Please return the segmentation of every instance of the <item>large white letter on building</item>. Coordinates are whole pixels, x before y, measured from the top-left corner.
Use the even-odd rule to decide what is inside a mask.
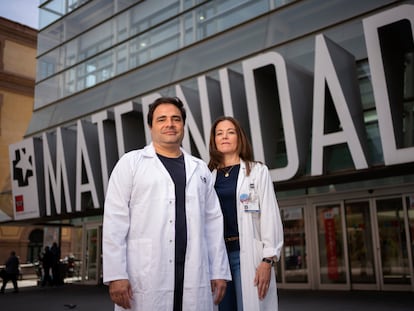
[[[364,126],[355,65],[355,58],[349,53],[342,48],[326,38],[322,35],[316,36],[315,59],[314,105],[313,110],[312,149],[312,165],[311,172],[313,176],[323,174],[323,161],[324,147],[346,143],[347,144],[355,166],[358,169],[363,169],[368,167],[366,156],[366,150]],[[326,87],[329,89],[340,123],[341,130],[330,133],[325,133],[325,120],[330,117],[325,115],[325,107],[327,100],[325,97],[326,91]]]
[[[401,86],[404,82],[404,54],[412,52],[414,25],[414,5],[402,5],[397,7],[372,16],[363,20],[364,31],[371,74],[373,91],[377,110],[379,127],[384,157],[385,165],[389,165],[407,163],[414,161],[414,147],[409,147],[403,148],[403,106],[404,92]],[[387,32],[383,31],[388,28]]]

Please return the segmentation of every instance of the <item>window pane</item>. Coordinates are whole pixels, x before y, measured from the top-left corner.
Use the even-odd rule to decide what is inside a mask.
[[[351,278],[351,283],[375,283],[375,275],[372,236],[371,232],[372,232],[369,209],[369,201],[364,201],[362,202],[345,203],[347,230],[347,237]]]
[[[407,242],[404,223],[404,215],[402,202],[402,198],[394,198],[388,199],[377,200],[377,215],[380,243],[382,270],[382,275],[384,284],[410,284],[410,269],[408,261]]]
[[[284,243],[283,252],[285,264],[284,277],[285,282],[290,283],[308,282],[308,272],[306,258],[306,250],[305,227],[303,212],[303,207],[297,208],[281,208],[281,212],[284,230]]]

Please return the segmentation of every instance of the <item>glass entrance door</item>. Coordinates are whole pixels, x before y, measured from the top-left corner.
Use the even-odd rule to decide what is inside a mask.
[[[83,251],[84,257],[83,259],[84,267],[82,275],[83,275],[82,280],[83,278],[84,283],[91,284],[96,284],[100,283],[101,279],[102,272],[101,253],[102,224],[84,224],[84,244]]]
[[[334,203],[332,204],[320,205],[316,206],[317,223],[319,275],[319,287],[322,289],[349,289],[349,279],[346,241],[344,233],[344,223],[343,208],[341,203]]]
[[[376,284],[376,275],[372,227],[370,208],[370,201],[365,200],[363,201],[345,202],[346,227],[347,237],[348,254],[350,269],[350,274],[351,288],[356,289],[377,289]]]
[[[309,283],[307,256],[307,250],[305,230],[305,224],[304,207],[287,207],[280,209],[284,228],[284,244],[282,257],[283,263],[283,282],[287,284],[305,283]]]
[[[411,276],[409,256],[409,233],[406,228],[406,223],[408,223],[406,208],[404,206],[402,197],[395,197],[397,198],[376,199],[376,212],[378,227],[379,250],[380,266],[380,282],[383,289],[399,288],[403,289],[411,286]]]

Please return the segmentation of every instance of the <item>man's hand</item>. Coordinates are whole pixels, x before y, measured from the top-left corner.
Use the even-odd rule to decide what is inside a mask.
[[[125,309],[130,309],[131,307],[131,301],[133,298],[132,290],[129,281],[125,279],[126,280],[119,280],[111,281],[109,287],[109,293],[111,298],[114,303],[120,306]]]
[[[226,280],[218,279],[214,280],[211,280],[211,287],[214,298],[214,304],[218,305],[224,297],[227,285]]]

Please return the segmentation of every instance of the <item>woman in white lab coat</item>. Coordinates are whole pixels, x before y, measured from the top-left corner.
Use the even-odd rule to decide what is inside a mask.
[[[247,311],[264,310],[278,310],[277,292],[274,263],[280,258],[281,249],[283,245],[283,231],[281,219],[272,181],[268,169],[264,164],[254,161],[251,145],[237,120],[231,117],[221,117],[215,121],[211,130],[209,147],[210,151],[209,167],[213,172],[213,176],[215,180],[215,188],[219,197],[224,218],[224,234],[233,280],[228,284],[225,296],[219,306],[219,311],[232,310],[243,310]]]

